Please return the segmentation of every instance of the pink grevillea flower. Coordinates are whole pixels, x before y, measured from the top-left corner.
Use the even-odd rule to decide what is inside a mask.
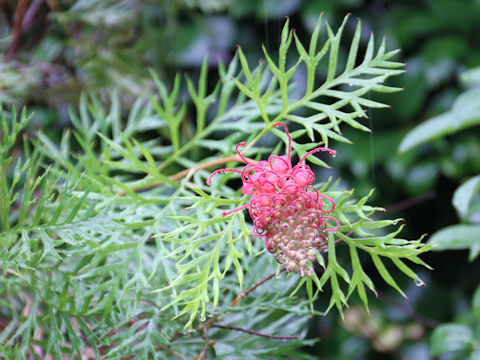
[[[327,246],[326,232],[336,231],[339,227],[338,220],[328,215],[336,208],[333,199],[320,193],[311,185],[315,179],[313,171],[304,162],[308,156],[320,151],[326,151],[335,157],[336,151],[326,148],[317,148],[306,153],[295,166],[291,166],[291,139],[287,126],[282,123],[274,123],[275,127],[282,126],[288,138],[287,156],[280,156],[272,155],[266,160],[255,162],[247,160],[241,153],[238,148],[245,145],[243,141],[236,146],[237,155],[247,164],[242,171],[234,169],[220,169],[213,172],[205,183],[210,184],[213,176],[218,173],[227,172],[235,172],[241,174],[243,185],[242,194],[252,195],[248,204],[227,212],[222,212],[223,216],[248,208],[254,224],[253,235],[265,237],[265,244],[268,251],[276,255],[277,262],[285,264],[288,272],[297,272],[304,276],[313,276],[313,264],[319,247],[323,249]]]

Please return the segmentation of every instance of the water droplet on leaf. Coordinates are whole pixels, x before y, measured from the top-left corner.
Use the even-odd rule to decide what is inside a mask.
[[[415,281],[415,285],[419,287],[422,286],[426,285],[425,284],[420,278],[416,278]]]

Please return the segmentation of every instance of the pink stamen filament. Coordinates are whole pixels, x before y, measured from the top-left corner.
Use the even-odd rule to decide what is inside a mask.
[[[250,180],[250,175],[252,171],[261,172],[265,170],[255,164],[248,164],[248,165],[244,167],[245,168],[241,171],[242,177],[242,182],[247,183],[253,184]]]
[[[291,155],[291,144],[292,142],[291,137],[289,133],[289,131],[287,127],[284,123],[278,122],[273,124],[274,127],[282,126],[283,127],[288,138],[287,158],[290,163]]]
[[[321,151],[325,151],[329,152],[332,156],[335,156],[336,155],[336,151],[328,148],[317,148],[308,152],[303,156],[299,162],[300,165],[306,158],[308,156],[317,152]]]
[[[276,186],[271,182],[267,180],[263,179],[261,179],[256,181],[257,184],[253,184],[256,186],[260,185],[262,188],[268,189],[268,185],[270,185],[270,190],[274,191],[275,189],[276,191]]]
[[[296,184],[290,184],[286,186],[282,189],[286,192],[295,193],[302,190],[302,187]]]
[[[271,181],[265,178],[268,176],[272,177],[273,174],[273,177],[279,178],[279,176],[275,171],[269,170],[264,170],[259,176],[258,180],[256,181],[267,181],[271,183]]]
[[[286,165],[289,170],[291,169],[291,165],[290,160],[288,162],[280,156],[273,155],[269,157],[268,162],[271,169],[273,169],[273,165],[272,161],[276,159],[281,161]]]
[[[310,188],[311,189],[313,190],[313,194],[315,194],[315,202],[319,201],[318,200],[319,195],[320,195],[318,191],[315,187],[311,186],[307,186],[307,192]]]
[[[222,216],[226,216],[232,214],[232,213],[240,211],[246,209],[249,205],[250,204],[245,204],[247,205],[244,205],[240,207],[226,212],[224,211],[222,212]]]
[[[234,172],[242,174],[242,171],[234,169],[217,169],[219,170],[215,170],[209,177],[206,182],[206,184],[210,185],[212,179],[214,175],[218,174],[216,173],[230,172]]]

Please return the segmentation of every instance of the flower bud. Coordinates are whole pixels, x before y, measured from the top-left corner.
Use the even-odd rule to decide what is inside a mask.
[[[304,269],[304,276],[307,277],[312,277],[314,275],[314,271],[312,267],[309,266]]]
[[[317,251],[315,249],[311,248],[307,250],[307,257],[310,262],[314,262],[316,257]]]

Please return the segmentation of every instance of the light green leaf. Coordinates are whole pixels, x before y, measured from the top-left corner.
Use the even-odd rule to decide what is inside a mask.
[[[471,329],[465,325],[453,324],[445,324],[441,325],[434,330],[431,340],[431,351],[433,356],[438,356],[445,353],[469,349],[473,340],[473,335]]]
[[[457,132],[466,128],[480,124],[480,103],[477,101],[480,96],[480,88],[474,88],[462,93],[456,100],[453,106],[452,110],[437,116],[426,121],[416,127],[407,134],[402,141],[399,148],[399,152],[404,152],[426,142]]]
[[[468,85],[480,85],[480,67],[475,67],[477,68],[470,69],[464,72],[460,75],[460,78],[463,84]]]
[[[471,353],[469,360],[480,360],[480,347],[476,346],[478,347]]]
[[[480,321],[480,285],[475,292],[473,297],[472,300],[472,309],[476,319],[478,320],[476,321]]]
[[[480,225],[471,225],[462,224],[458,225],[455,225],[444,228],[432,235],[429,242],[435,245],[434,250],[438,251],[447,250],[470,249],[470,261],[473,261],[477,257],[480,252]]]
[[[392,277],[389,272],[384,265],[379,256],[372,254],[371,256],[374,263],[377,269],[380,274],[388,284],[397,290],[400,294],[406,298],[407,297],[405,294]]]
[[[453,205],[456,209],[460,217],[463,219],[467,218],[470,203],[472,199],[475,195],[480,189],[480,175],[472,178],[463,184],[459,187],[457,189],[454,194],[453,199]]]
[[[399,147],[399,152],[404,152],[419,145],[419,144],[433,140],[451,133],[453,132],[452,119],[451,111],[446,113],[442,114],[428,120],[419,125],[409,132],[403,139]]]

